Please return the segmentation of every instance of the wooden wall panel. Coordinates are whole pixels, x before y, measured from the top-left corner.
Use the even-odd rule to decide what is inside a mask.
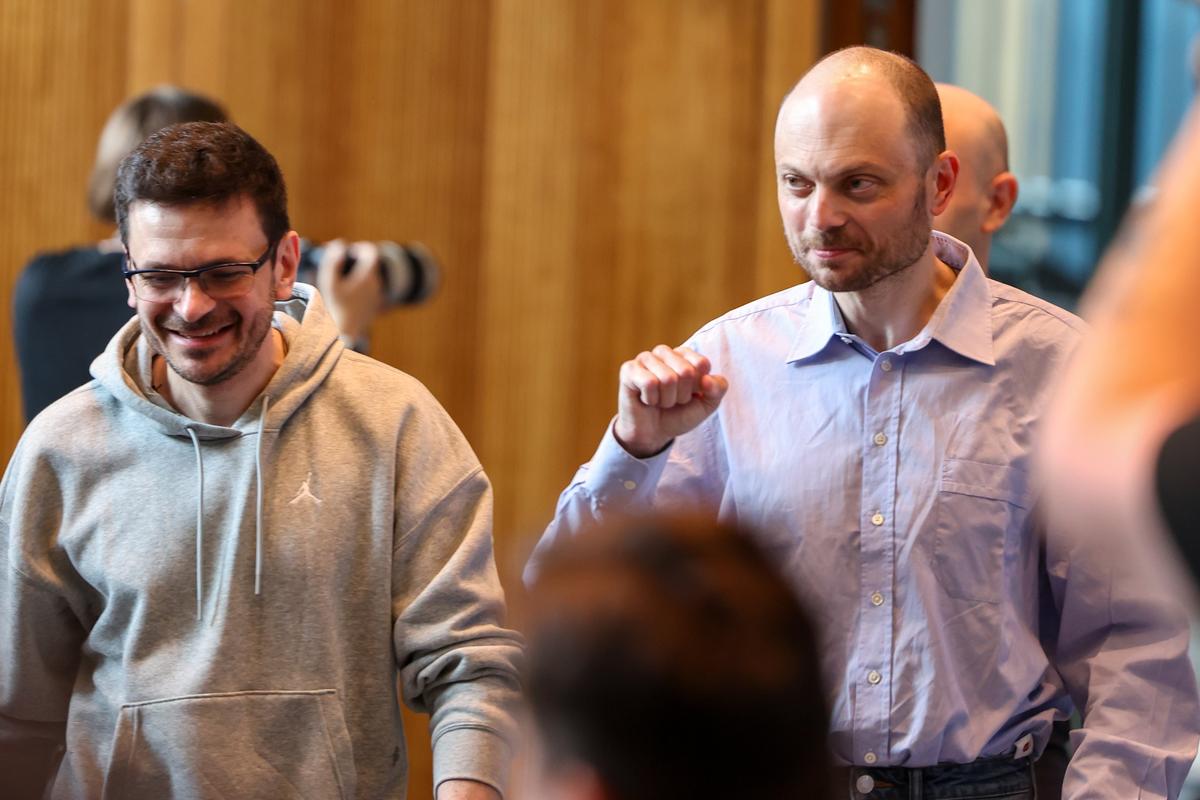
[[[784,96],[819,55],[819,0],[767,0],[765,11],[765,31],[762,48],[763,68],[758,107],[761,134],[765,143],[757,166],[758,186],[758,204],[756,209],[757,255],[755,266],[755,296],[765,296],[807,279],[803,269],[795,263],[786,242],[778,209],[774,159],[773,132],[778,109]]]
[[[170,81],[213,95],[277,156],[288,179],[294,226],[316,241],[338,236],[425,241],[445,269],[443,288],[431,304],[390,314],[376,325],[372,354],[417,376],[437,395],[474,443],[495,485],[497,556],[510,591],[519,591],[516,572],[576,466],[588,457],[614,409],[618,364],[657,341],[680,342],[711,316],[801,279],[780,233],[772,166],[772,128],[781,94],[817,56],[820,0],[466,0],[437,4],[412,0],[62,0],[4,0],[0,13],[0,174],[7,190],[0,195],[0,456],[7,460],[22,427],[9,330],[11,288],[21,264],[35,251],[99,239],[108,232],[87,218],[82,193],[102,121],[121,98]],[[413,760],[412,798],[428,797],[430,773],[422,719],[406,717]]]
[[[72,2],[44,2],[40,0],[5,0],[0,5],[0,141],[0,305],[0,457],[6,464],[23,427],[17,374],[11,336],[11,291],[21,266],[37,251],[102,237],[103,228],[91,222],[87,212],[84,192],[100,127],[108,113],[124,97],[124,46],[128,21],[123,6],[84,0]]]
[[[786,252],[775,206],[772,156],[774,109],[783,91],[816,56],[815,3],[611,0],[558,4],[527,0],[498,1],[493,22],[484,263],[484,425],[479,447],[498,487],[498,522],[512,566],[520,563],[552,512],[554,499],[579,463],[588,457],[615,408],[617,368],[622,361],[658,342],[679,343],[710,317],[802,277]]]

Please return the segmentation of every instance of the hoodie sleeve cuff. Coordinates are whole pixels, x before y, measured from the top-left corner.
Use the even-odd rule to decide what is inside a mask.
[[[504,797],[509,780],[509,772],[512,760],[511,750],[502,737],[494,732],[479,728],[458,728],[447,732],[438,737],[433,746],[433,778],[435,798],[441,783],[452,780],[470,780],[490,786]]]

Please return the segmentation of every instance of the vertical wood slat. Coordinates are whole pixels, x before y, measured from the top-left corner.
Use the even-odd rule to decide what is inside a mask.
[[[783,98],[804,71],[820,57],[820,26],[814,23],[820,19],[819,0],[767,0],[763,22],[762,55],[763,65],[759,101],[760,134],[764,144],[757,169],[759,184],[756,222],[757,257],[755,267],[755,296],[763,296],[808,279],[803,269],[795,263],[786,243],[778,210],[774,157],[774,129],[778,108]]]
[[[83,196],[99,131],[105,117],[123,95],[127,17],[123,6],[91,2],[49,3],[38,0],[5,0],[0,6],[0,115],[0,282],[0,456],[6,464],[23,427],[18,378],[11,336],[11,292],[22,265],[37,251],[100,238],[108,232],[90,220]]]
[[[577,464],[587,458],[614,409],[619,362],[658,341],[679,342],[712,315],[801,279],[780,233],[771,164],[774,111],[783,92],[818,54],[820,0],[475,0],[433,5],[417,0],[366,0],[338,5],[322,0],[71,0],[5,0],[0,11],[0,172],[8,191],[0,194],[0,456],[8,459],[22,426],[11,344],[10,291],[23,262],[36,250],[92,241],[108,233],[87,218],[82,193],[101,123],[121,98],[172,81],[215,96],[278,157],[289,180],[293,221],[305,236],[420,240],[431,246],[445,267],[445,283],[432,304],[391,314],[376,326],[373,354],[417,376],[439,397],[475,445],[495,485],[497,554],[510,591],[519,591],[516,571]],[[429,797],[430,765],[422,720],[408,714],[413,797]]]

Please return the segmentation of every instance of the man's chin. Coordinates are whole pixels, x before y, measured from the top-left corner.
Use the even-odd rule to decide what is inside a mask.
[[[181,378],[191,384],[202,386],[211,386],[219,384],[234,376],[245,366],[241,363],[214,365],[203,363],[198,363],[199,359],[189,358],[181,358],[169,353],[165,356],[169,368]]]
[[[869,269],[849,269],[835,270],[817,265],[815,269],[807,264],[802,264],[808,273],[813,282],[826,291],[839,293],[862,292],[884,281],[904,273],[916,261],[900,266],[881,267],[877,265]]]
[[[813,282],[823,289],[830,292],[849,292],[860,291],[875,283],[871,276],[860,271],[838,270],[832,270],[826,267],[803,264]]]

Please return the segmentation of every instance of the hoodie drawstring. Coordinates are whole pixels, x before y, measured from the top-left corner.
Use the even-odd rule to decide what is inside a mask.
[[[255,595],[261,595],[262,553],[263,517],[263,506],[262,447],[265,434],[265,424],[269,403],[269,396],[263,394],[263,405],[260,417],[255,456],[256,476],[256,540],[255,563]]]
[[[197,467],[197,482],[198,486],[197,497],[196,528],[196,617],[198,621],[202,619],[203,595],[203,509],[204,477],[202,456],[198,438],[192,427],[185,428],[192,441],[195,451]]]
[[[255,539],[255,580],[254,591],[256,596],[261,595],[261,582],[263,563],[263,515],[264,503],[262,457],[263,442],[267,411],[269,407],[269,396],[263,395],[263,406],[258,427],[258,436],[255,447],[256,492]],[[195,449],[197,476],[196,539],[196,619],[201,621],[203,614],[203,530],[204,508],[204,472],[201,446],[195,430],[191,427],[185,428]],[[217,612],[214,608],[213,621]]]

